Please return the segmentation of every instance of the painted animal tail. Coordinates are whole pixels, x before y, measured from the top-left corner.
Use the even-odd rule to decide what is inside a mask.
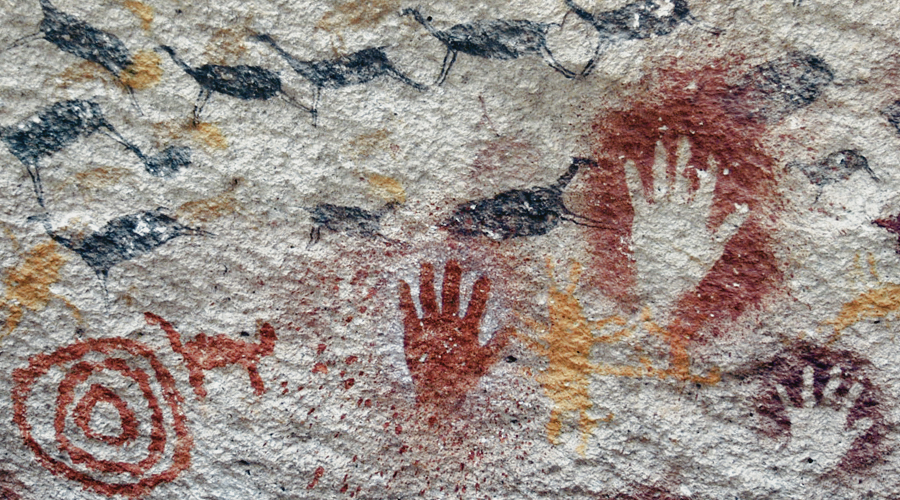
[[[404,8],[400,14],[401,16],[412,15],[416,21],[420,23],[430,33],[435,36],[437,36],[438,31],[431,25],[430,21],[421,14],[418,8]]]
[[[172,47],[165,45],[161,45],[157,47],[157,50],[162,50],[169,54],[173,61],[185,71],[189,74],[193,74],[193,69],[177,55],[175,51]]]
[[[574,0],[565,0],[566,5],[570,10],[583,19],[589,22],[593,22],[594,17],[593,14],[585,10],[581,7],[574,3]]]
[[[166,334],[174,351],[187,359],[184,348],[181,341],[180,335],[169,322],[158,316],[149,312],[145,312],[145,319],[148,325],[158,325]]]
[[[274,350],[275,341],[277,340],[277,336],[273,327],[269,323],[265,323],[260,326],[259,331],[260,343],[258,353],[261,356],[269,356]]]
[[[584,158],[573,157],[572,162],[569,168],[557,181],[554,187],[558,190],[563,190],[568,185],[578,172],[581,167],[596,167],[597,165],[596,161],[590,159]]]

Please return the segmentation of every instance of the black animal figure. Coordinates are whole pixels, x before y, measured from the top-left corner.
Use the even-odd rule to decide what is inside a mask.
[[[161,45],[157,49],[168,53],[174,62],[179,66],[199,84],[201,88],[193,113],[193,124],[197,124],[203,108],[214,91],[219,93],[245,100],[267,100],[281,93],[281,80],[276,73],[262,67],[242,65],[231,66],[207,64],[194,68],[186,64],[170,46]]]
[[[313,226],[310,232],[310,241],[308,246],[319,242],[322,228],[335,232],[369,238],[378,237],[386,239],[380,232],[380,218],[398,205],[392,201],[376,211],[371,211],[356,207],[341,206],[330,204],[320,204],[306,210],[310,212]]]
[[[308,61],[299,60],[281,48],[270,35],[264,34],[252,37],[257,40],[268,44],[290,65],[292,69],[310,82],[313,87],[313,104],[310,110],[313,118],[313,126],[317,126],[317,111],[322,89],[329,88],[334,89],[347,86],[363,84],[382,76],[388,76],[396,79],[420,91],[426,90],[424,86],[412,80],[395,68],[384,52],[382,48],[369,48],[330,60]]]
[[[123,216],[112,219],[98,231],[83,238],[69,238],[61,235],[53,229],[47,214],[32,216],[30,220],[36,220],[42,223],[48,235],[59,244],[77,253],[101,280],[105,294],[108,275],[111,268],[120,263],[147,253],[175,238],[188,235],[204,235],[209,234],[204,231],[183,225],[173,218],[162,213],[162,208]]]
[[[886,118],[891,125],[893,125],[899,135],[900,133],[900,99],[892,103],[883,109],[881,112]]]
[[[122,72],[133,63],[131,54],[125,45],[114,35],[96,28],[61,11],[52,5],[49,0],[40,0],[43,16],[38,33],[26,36],[13,43],[7,50],[40,38],[44,39],[66,52],[102,66],[116,77],[120,77]],[[136,108],[140,111],[132,87],[125,85]]]
[[[565,0],[566,5],[577,15],[588,23],[592,24],[599,34],[600,40],[593,56],[583,69],[581,75],[586,76],[591,72],[598,57],[609,45],[620,41],[642,39],[670,34],[682,23],[693,23],[695,19],[690,12],[686,0],[642,0],[630,3],[618,9],[593,14],[580,7],[572,0]],[[670,8],[659,3],[667,1],[671,4]]]
[[[820,187],[849,179],[851,175],[860,170],[866,171],[874,180],[878,181],[877,175],[869,168],[867,159],[857,150],[842,150],[831,153],[819,162],[811,164],[805,164],[793,163],[788,166],[798,168],[806,175],[810,182]]]
[[[159,154],[149,157],[144,155],[139,148],[122,137],[105,117],[99,105],[94,102],[85,100],[70,100],[58,102],[40,110],[37,114],[14,125],[0,129],[0,137],[6,144],[11,153],[24,164],[33,182],[34,190],[40,205],[44,206],[43,192],[40,176],[40,160],[61,150],[83,137],[87,137],[98,131],[107,135],[135,154],[144,163],[146,171],[156,176],[168,176],[190,163],[190,148],[171,147]]]
[[[483,58],[504,60],[513,59],[529,54],[540,54],[549,66],[567,78],[573,78],[575,74],[561,65],[553,56],[546,42],[546,35],[552,24],[535,22],[524,20],[485,20],[455,25],[445,31],[437,30],[431,25],[430,18],[425,18],[418,9],[408,8],[401,11],[401,15],[411,15],[432,35],[444,44],[447,48],[440,75],[435,83],[440,86],[445,80],[459,52]]]
[[[735,112],[743,114],[754,120],[773,123],[798,110],[811,104],[822,95],[825,86],[831,83],[835,77],[832,69],[824,60],[816,56],[802,52],[795,51],[758,66],[742,77],[740,84],[732,90],[728,105],[732,107]]]
[[[574,214],[566,208],[563,202],[563,191],[582,167],[594,167],[598,164],[592,160],[583,158],[573,158],[569,169],[550,187],[534,187],[522,190],[511,190],[500,193],[491,198],[469,201],[458,205],[451,216],[442,223],[442,227],[459,236],[485,236],[497,240],[546,234],[564,220],[591,227],[608,228],[603,223]]]

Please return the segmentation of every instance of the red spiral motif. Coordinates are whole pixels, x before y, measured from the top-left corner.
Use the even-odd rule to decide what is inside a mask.
[[[83,340],[51,353],[32,356],[28,367],[15,370],[13,376],[16,385],[12,393],[14,408],[14,422],[18,425],[26,445],[34,452],[41,464],[55,474],[80,482],[88,489],[107,495],[141,496],[161,483],[171,481],[190,465],[190,450],[193,443],[185,424],[185,417],[180,407],[183,398],[176,389],[173,377],[146,345],[124,338]],[[45,416],[36,411],[29,416],[27,402],[36,384],[52,370],[63,372],[63,378],[59,384],[54,416]],[[111,433],[92,428],[91,423],[98,405],[110,408],[117,414],[120,431]],[[125,397],[104,381],[117,379],[137,389],[147,408],[133,408]],[[32,420],[52,419],[55,443],[44,432],[39,439],[32,434]],[[139,460],[118,460],[109,458],[110,454],[127,449],[132,456],[136,450],[143,454]],[[160,389],[163,403],[154,391],[154,384]],[[144,442],[147,448],[135,450],[137,444]],[[166,412],[170,418],[169,431],[166,425]],[[149,373],[139,365],[150,366]],[[168,448],[170,458],[163,462]]]

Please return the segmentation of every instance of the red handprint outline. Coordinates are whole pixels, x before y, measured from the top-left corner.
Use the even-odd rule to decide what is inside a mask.
[[[421,265],[420,286],[420,299],[423,315],[420,319],[414,304],[409,283],[400,280],[400,309],[403,314],[405,359],[416,388],[417,403],[452,406],[462,401],[469,392],[499,358],[499,354],[509,341],[509,330],[499,330],[484,346],[479,343],[480,324],[485,311],[491,284],[490,278],[482,276],[477,279],[465,315],[460,315],[460,285],[463,271],[457,261],[449,260],[445,267],[440,309],[437,303],[434,282],[434,268],[429,262]]]

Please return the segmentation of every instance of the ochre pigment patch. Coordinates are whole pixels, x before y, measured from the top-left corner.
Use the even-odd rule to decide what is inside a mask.
[[[132,64],[125,68],[120,75],[120,82],[126,87],[135,90],[143,90],[148,89],[157,85],[163,76],[164,72],[161,66],[161,58],[157,53],[150,51],[141,51],[132,56]]]
[[[548,367],[537,377],[547,396],[554,404],[546,427],[549,442],[558,443],[563,421],[571,412],[578,415],[578,426],[581,439],[578,452],[584,453],[588,440],[598,420],[587,415],[593,406],[588,390],[591,376],[596,369],[590,358],[593,344],[615,342],[627,335],[628,330],[624,328],[608,336],[594,336],[594,330],[602,328],[608,324],[624,325],[625,321],[617,316],[598,321],[589,321],[584,314],[583,307],[574,294],[582,269],[579,263],[572,263],[569,274],[569,285],[564,289],[559,289],[552,275],[552,267],[548,260],[548,270],[552,281],[548,301],[549,329],[532,321],[526,321],[533,328],[547,331],[537,341],[523,335],[517,336],[532,348],[547,359]]]
[[[371,191],[387,202],[396,202],[401,204],[406,202],[406,193],[402,184],[394,178],[378,174],[367,174],[366,176],[370,186]]]
[[[204,145],[212,149],[227,149],[228,145],[227,141],[222,133],[220,128],[214,124],[206,122],[200,122],[194,125],[189,125],[189,129],[193,138]]]
[[[23,262],[17,267],[7,270],[6,276],[3,280],[6,289],[4,299],[1,305],[9,311],[3,328],[0,332],[0,339],[12,332],[17,327],[23,316],[26,309],[35,312],[42,310],[47,306],[51,298],[60,298],[72,311],[76,318],[80,321],[80,312],[65,299],[57,296],[50,291],[50,286],[59,281],[61,268],[69,260],[57,252],[59,246],[53,241],[48,241],[37,246],[25,254]]]
[[[154,19],[154,11],[151,6],[135,0],[124,0],[123,5],[141,20],[141,27],[146,31],[150,31],[152,23]]]
[[[215,196],[209,198],[188,202],[183,204],[177,208],[176,212],[180,218],[185,218],[194,220],[200,222],[209,222],[234,212],[237,210],[238,203],[235,193],[236,189],[244,180],[236,177],[225,191]]]
[[[881,288],[869,291],[842,306],[841,311],[835,319],[826,323],[834,326],[834,333],[831,339],[833,341],[848,327],[862,320],[867,319],[883,318],[896,311],[900,310],[900,285],[891,284]]]

